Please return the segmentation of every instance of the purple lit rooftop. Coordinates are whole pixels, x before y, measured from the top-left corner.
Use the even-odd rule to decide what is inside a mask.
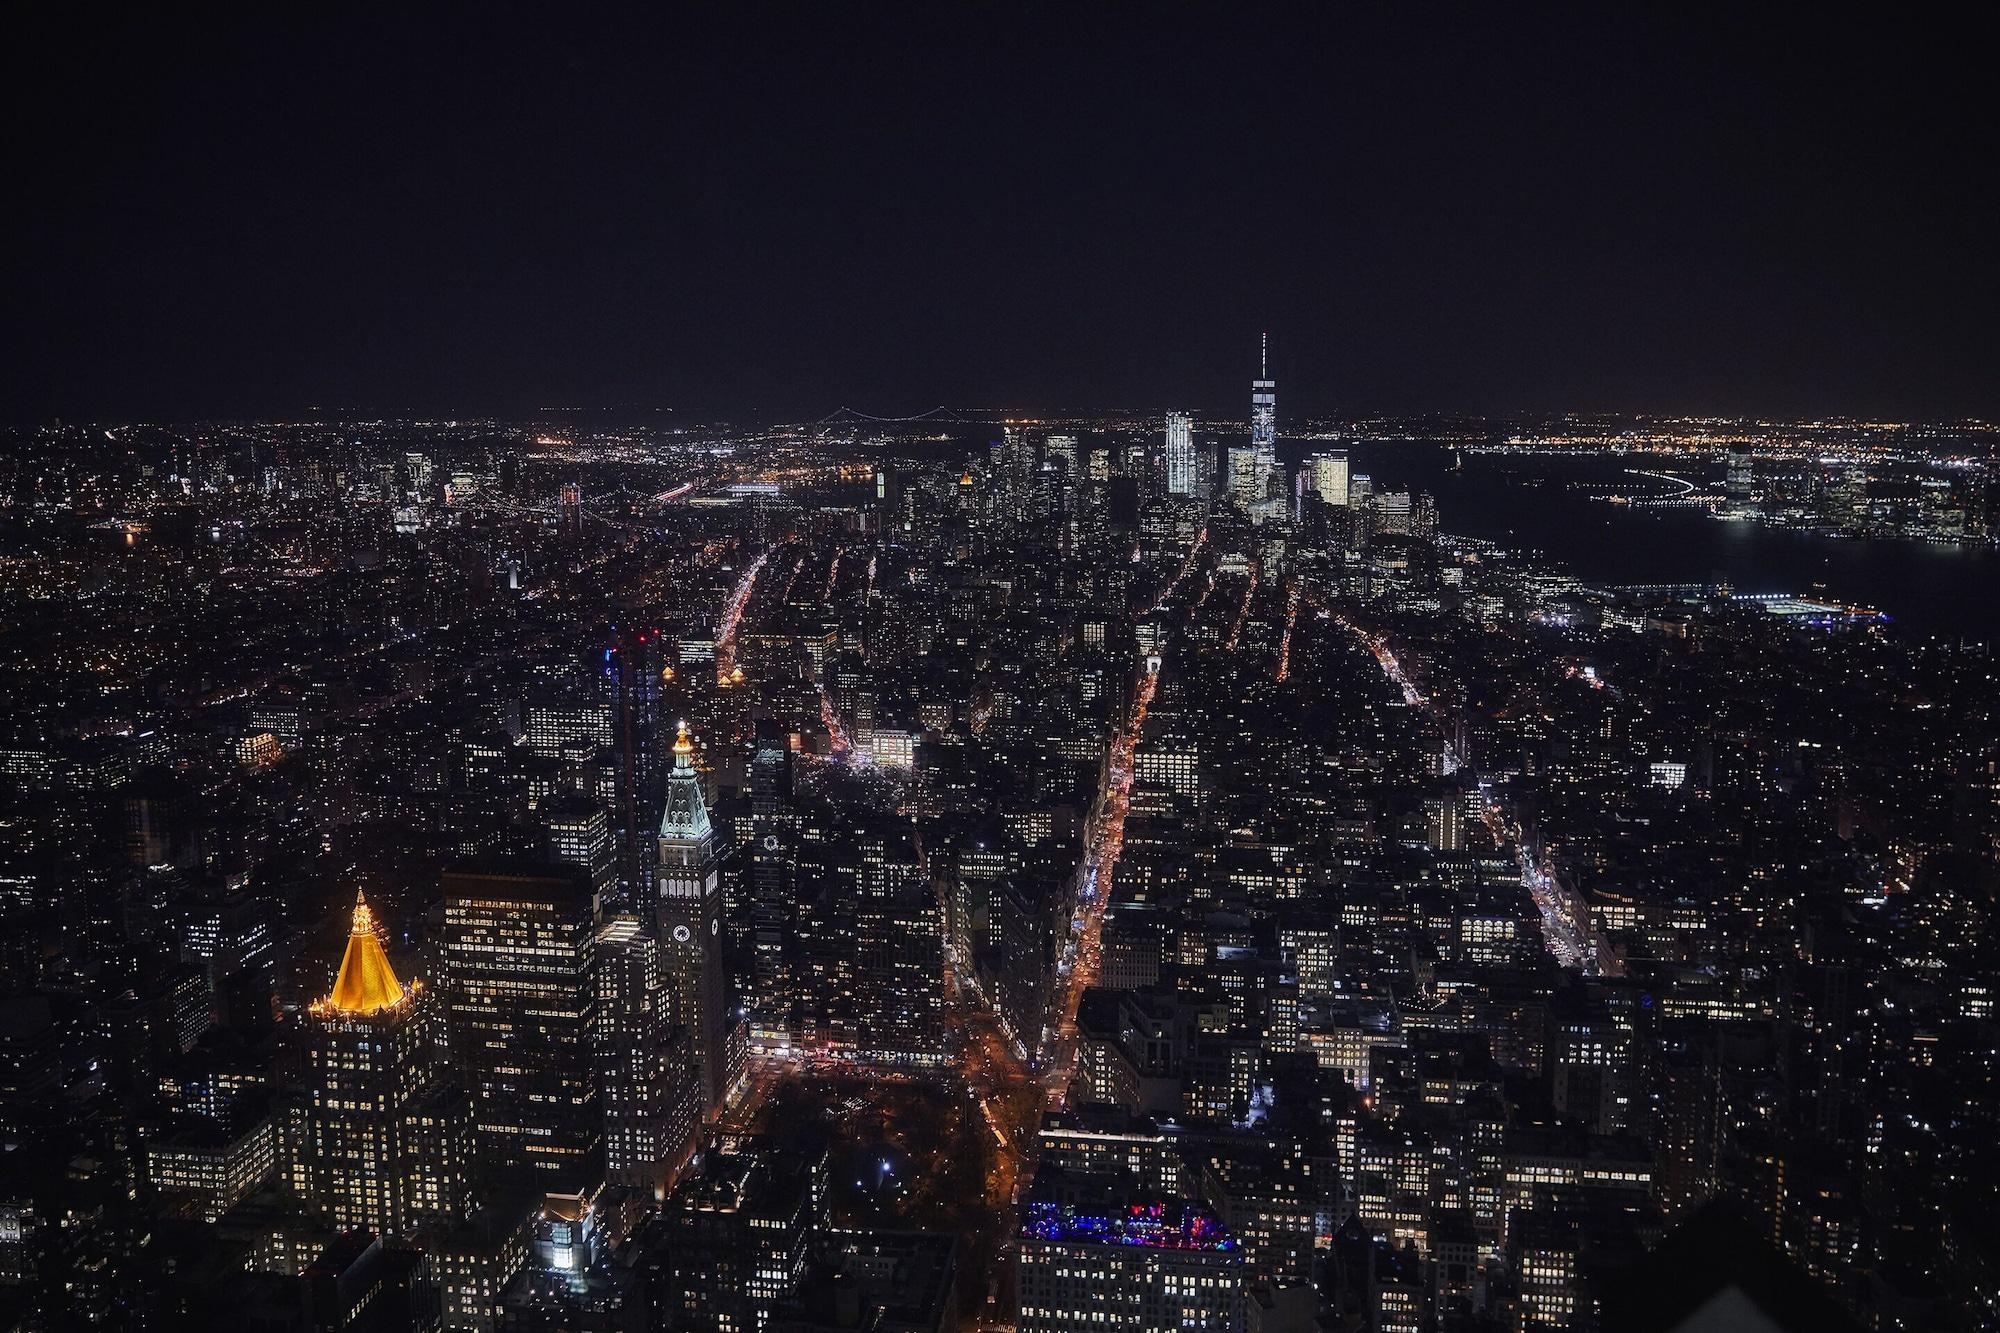
[[[1030,1202],[1021,1229],[1021,1238],[1053,1242],[1118,1244],[1177,1250],[1232,1251],[1239,1247],[1214,1214],[1197,1203],[1155,1201],[1131,1204],[1121,1209],[1087,1210],[1051,1201]]]

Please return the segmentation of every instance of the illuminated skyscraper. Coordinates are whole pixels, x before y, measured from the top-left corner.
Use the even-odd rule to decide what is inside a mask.
[[[575,792],[564,792],[544,799],[539,805],[538,814],[543,825],[548,831],[551,851],[557,859],[581,866],[590,875],[593,891],[603,901],[615,896],[618,883],[615,837],[608,812],[600,802]]]
[[[920,860],[916,844],[901,827],[893,825],[858,831],[861,854],[860,896],[853,909],[851,946],[857,959],[855,996],[857,1049],[867,1058],[902,1063],[933,1064],[942,1062],[945,1045],[943,1017],[943,926],[936,892]]]
[[[1344,507],[1348,504],[1349,465],[1346,450],[1328,450],[1314,454],[1307,462],[1306,474],[1309,479],[1309,488],[1320,496],[1323,502],[1331,506]]]
[[[789,946],[793,935],[796,900],[794,848],[799,821],[791,805],[793,775],[791,754],[782,731],[762,721],[749,767],[751,810],[749,880],[752,962],[748,995],[742,997],[751,1014],[752,1040],[761,1047],[789,1046],[791,1035],[792,982],[789,969]]]
[[[1257,474],[1264,492],[1256,498],[1266,498],[1270,494],[1273,479],[1279,475],[1276,448],[1275,383],[1268,375],[1268,334],[1261,345],[1259,377],[1253,382],[1251,417],[1251,447],[1255,454]]]
[[[690,1152],[696,1132],[698,1089],[685,1029],[670,1027],[670,999],[661,966],[661,943],[646,920],[622,914],[604,921],[597,933],[598,1040],[605,1115],[606,1177],[615,1183],[658,1191],[670,1180]]]
[[[1256,448],[1252,444],[1230,445],[1226,452],[1227,477],[1226,482],[1229,501],[1246,511],[1264,498]]]
[[[1749,513],[1753,510],[1754,456],[1748,444],[1733,443],[1727,448],[1726,461],[1725,494],[1729,512],[1739,514]]]
[[[666,971],[673,996],[675,1020],[689,1029],[701,1075],[703,1115],[710,1115],[721,1106],[730,1084],[726,969],[721,932],[722,897],[713,832],[693,757],[695,749],[683,722],[673,747],[674,761],[658,837],[657,900],[658,924],[666,952]]]
[[[309,1009],[307,1020],[308,1095],[304,1139],[292,1169],[294,1186],[340,1225],[404,1233],[426,1217],[456,1214],[466,1203],[465,1179],[471,1150],[461,1098],[454,1101],[439,1085],[428,1023],[428,1008],[421,984],[402,985],[386,956],[366,900],[357,892],[348,944],[332,992]]]
[[[1169,493],[1183,496],[1193,494],[1195,486],[1195,452],[1190,414],[1183,412],[1169,412],[1166,417],[1165,438],[1166,488]]]
[[[1411,533],[1414,507],[1411,495],[1406,491],[1379,491],[1372,496],[1373,522],[1372,532],[1376,535],[1407,535]]]
[[[474,1099],[474,1122],[482,1150],[494,1165],[549,1189],[593,1186],[601,1174],[603,1117],[596,1055],[597,1003],[595,976],[596,901],[585,871],[570,865],[503,862],[451,870],[444,877],[445,910],[443,944],[451,1052]]]

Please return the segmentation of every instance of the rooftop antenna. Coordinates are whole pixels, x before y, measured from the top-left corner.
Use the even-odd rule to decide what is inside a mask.
[[[1264,331],[1261,335],[1260,360],[1260,378],[1268,379],[1268,331]]]

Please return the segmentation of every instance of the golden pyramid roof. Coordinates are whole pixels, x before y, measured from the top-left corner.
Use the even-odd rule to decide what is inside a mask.
[[[373,915],[361,893],[357,891],[349,942],[333,989],[326,1001],[327,1007],[353,1015],[373,1014],[401,1003],[408,993],[397,979],[375,930]]]

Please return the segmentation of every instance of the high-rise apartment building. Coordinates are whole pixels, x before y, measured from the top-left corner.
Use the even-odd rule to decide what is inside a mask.
[[[1411,535],[1414,505],[1410,494],[1406,491],[1379,491],[1372,496],[1373,532],[1377,535]]]
[[[913,840],[894,826],[887,830],[868,830],[861,835],[861,891],[853,906],[852,945],[856,958],[856,1041],[858,1053],[868,1059],[925,1064],[941,1063],[945,1049],[942,1002],[944,924],[937,893],[923,868]]]
[[[1463,849],[1465,840],[1465,810],[1463,801],[1454,789],[1426,796],[1424,804],[1428,844],[1432,847],[1444,852],[1457,852]]]
[[[576,694],[551,693],[529,700],[526,712],[526,743],[535,753],[553,756],[560,754],[565,744],[580,738],[600,747],[609,747],[616,741],[615,708],[610,699],[582,694],[582,687],[571,685]]]

